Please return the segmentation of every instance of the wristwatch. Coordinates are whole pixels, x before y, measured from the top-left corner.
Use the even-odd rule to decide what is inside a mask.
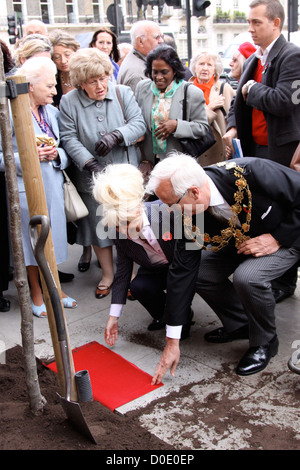
[[[245,94],[248,94],[251,87],[251,86],[255,84],[257,82],[254,80],[249,80],[243,87],[245,91]]]

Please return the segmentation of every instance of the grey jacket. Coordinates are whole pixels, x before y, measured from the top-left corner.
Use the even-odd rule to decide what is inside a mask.
[[[184,92],[184,84],[178,88],[173,97],[169,115],[169,119],[177,119],[178,122],[176,131],[167,139],[167,149],[165,153],[159,154],[159,159],[164,159],[168,153],[174,150],[182,151],[182,147],[177,139],[185,137],[188,138],[198,138],[205,135],[209,127],[205,107],[205,102],[203,94],[201,90],[194,86],[189,87],[189,96],[187,102],[187,121],[182,120],[182,115]],[[135,95],[138,103],[141,109],[147,126],[147,130],[143,144],[144,151],[147,158],[154,163],[153,147],[152,140],[152,133],[151,112],[154,99],[154,95],[150,88],[152,80],[147,79],[140,82],[137,86]]]
[[[138,51],[133,48],[127,55],[121,64],[117,79],[117,83],[122,84],[129,86],[134,93],[138,83],[146,78],[145,75],[145,66],[146,68],[145,60],[145,56]]]
[[[60,112],[59,123],[61,140],[63,147],[75,164],[75,170],[72,178],[74,183],[79,191],[90,193],[90,174],[84,167],[85,163],[92,158],[97,158],[104,166],[113,163],[127,163],[127,157],[125,146],[128,146],[130,163],[137,166],[141,159],[139,148],[134,145],[137,140],[144,135],[146,127],[140,110],[130,88],[122,85],[119,86],[126,122],[124,120],[121,106],[118,100],[114,84],[108,82],[108,91],[106,97],[103,101],[92,101],[82,89],[74,90],[63,96],[60,103]],[[99,157],[95,152],[95,143],[104,135],[117,129],[122,133],[124,141],[121,145],[117,146],[105,157]]]

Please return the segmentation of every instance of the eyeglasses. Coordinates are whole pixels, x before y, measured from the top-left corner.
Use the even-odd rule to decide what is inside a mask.
[[[164,36],[160,34],[158,34],[153,36],[152,35],[153,39],[157,40],[161,39],[164,40]]]
[[[85,82],[87,86],[90,86],[94,88],[97,87],[99,83],[103,86],[104,84],[108,79],[108,77],[98,77]]]
[[[164,36],[161,34],[155,34],[157,35],[153,35],[152,38],[158,41],[159,39],[164,40]],[[137,37],[143,38],[148,36],[144,34],[143,34]]]
[[[170,204],[165,204],[169,207],[170,207],[180,204],[180,203],[185,196],[188,192],[188,188],[184,193],[178,200],[177,202]]]

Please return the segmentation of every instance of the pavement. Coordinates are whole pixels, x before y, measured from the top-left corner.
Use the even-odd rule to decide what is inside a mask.
[[[289,370],[287,363],[292,354],[296,354],[300,347],[300,282],[294,295],[276,306],[277,329],[279,340],[279,352],[264,371],[248,377],[237,376],[233,370],[248,347],[246,339],[219,345],[206,343],[203,337],[206,332],[219,326],[219,320],[207,305],[199,296],[195,296],[193,303],[195,325],[191,328],[191,337],[181,343],[181,358],[174,378],[168,372],[164,378],[163,386],[117,409],[122,415],[139,409],[141,425],[176,449],[206,450],[269,449],[300,449],[300,377]],[[85,273],[78,272],[77,265],[82,249],[76,245],[69,245],[69,258],[60,268],[61,271],[75,273],[75,279],[70,283],[62,284],[63,290],[78,301],[77,309],[65,309],[69,336],[72,349],[93,341],[105,345],[104,332],[110,305],[110,296],[99,301],[93,293],[101,275],[94,253],[89,270]],[[165,330],[150,332],[146,329],[152,318],[137,301],[128,301],[119,323],[119,339],[113,350],[152,376],[165,344]],[[11,302],[10,312],[0,314],[0,346],[4,351],[22,343],[20,328],[20,312],[16,287],[11,280],[6,296]],[[44,360],[53,359],[54,354],[47,320],[34,317],[35,352],[37,357]]]

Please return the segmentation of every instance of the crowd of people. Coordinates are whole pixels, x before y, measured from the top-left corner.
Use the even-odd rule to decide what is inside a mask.
[[[166,345],[153,378],[153,383],[160,383],[168,368],[174,375],[180,354],[180,340],[188,338],[193,322],[192,302],[195,295],[200,295],[219,317],[222,326],[204,335],[207,341],[217,344],[247,338],[249,347],[236,368],[237,375],[249,375],[263,370],[278,350],[274,305],[295,292],[300,255],[300,174],[289,166],[300,141],[300,107],[292,99],[293,87],[300,69],[300,49],[285,40],[282,31],[285,18],[283,7],[278,0],[253,0],[249,6],[248,22],[253,41],[242,44],[234,54],[231,63],[232,75],[239,83],[236,91],[222,77],[223,66],[220,56],[209,50],[198,50],[191,60],[190,71],[181,61],[174,45],[167,44],[158,24],[147,20],[138,21],[131,28],[131,45],[119,47],[116,35],[109,29],[102,27],[95,31],[88,47],[82,49],[75,38],[60,30],[48,34],[45,24],[33,20],[24,27],[24,37],[17,44],[12,57],[7,47],[1,43],[6,74],[24,74],[30,85],[29,95],[35,136],[44,135],[51,139],[47,145],[37,145],[54,241],[55,256],[58,265],[67,259],[67,224],[64,212],[63,170],[67,170],[89,212],[87,216],[77,221],[76,242],[83,250],[77,267],[82,272],[88,271],[93,249],[101,269],[101,279],[96,282],[95,297],[100,300],[111,294],[111,305],[104,340],[111,346],[118,340],[118,323],[127,299],[137,299],[152,317],[148,330],[166,329]],[[44,318],[47,314],[35,259],[28,238],[29,215],[14,130],[12,122],[13,138],[20,198],[23,244],[34,315]],[[1,266],[0,311],[8,311],[10,306],[3,293],[8,289],[9,267],[9,233],[7,228],[0,247],[6,254],[6,263]],[[216,142],[196,158],[185,154],[181,139],[202,140],[210,129]],[[4,158],[0,151],[1,213],[7,221]],[[232,141],[239,138],[245,158],[236,159]],[[63,303],[66,308],[75,308],[80,299],[73,299],[63,292]],[[150,178],[146,180],[140,168],[145,159],[151,166]],[[203,213],[205,234],[197,216]],[[186,95],[187,112],[183,120],[183,102]],[[113,245],[117,254],[116,268],[113,262]],[[182,228],[181,237],[175,238],[178,225]]]

